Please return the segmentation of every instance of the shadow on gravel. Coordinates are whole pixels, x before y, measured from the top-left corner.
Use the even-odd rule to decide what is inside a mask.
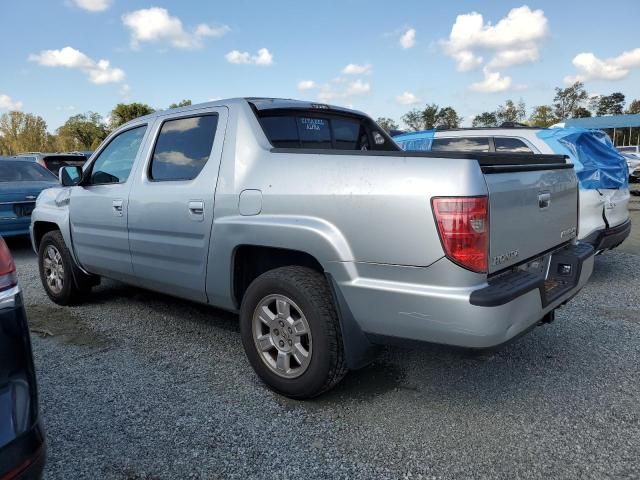
[[[103,284],[93,289],[82,305],[106,305],[124,302],[131,304],[132,310],[150,310],[161,316],[168,315],[179,316],[193,322],[207,324],[215,323],[215,327],[228,331],[239,332],[238,316],[233,313],[210,306],[151,291],[110,280],[103,280]]]
[[[114,343],[112,340],[100,333],[95,331],[90,324],[74,313],[72,309],[50,305],[36,305],[26,305],[31,332],[45,338],[51,337],[60,339],[64,342],[69,344],[94,348],[101,348],[109,346]]]

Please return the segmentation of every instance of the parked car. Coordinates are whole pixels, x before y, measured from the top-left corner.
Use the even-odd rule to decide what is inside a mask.
[[[37,197],[44,189],[58,186],[58,180],[53,173],[41,166],[28,160],[15,158],[0,158],[0,235],[4,236],[29,235],[30,217]]]
[[[36,379],[32,354],[29,329],[21,292],[17,282],[14,263],[5,241],[0,236],[0,480],[24,480],[41,478],[45,459],[45,437],[39,414]]]
[[[626,161],[628,167],[629,173],[629,181],[635,183],[640,182],[640,155],[630,154],[632,153],[620,152]]]
[[[77,166],[82,167],[88,158],[85,154],[80,152],[64,153],[49,153],[31,152],[19,154],[15,157],[29,159],[48,169],[57,176],[61,167],[66,166]]]
[[[532,168],[532,156],[508,154],[411,153],[402,151],[376,123],[363,113],[328,105],[289,100],[248,98],[225,100],[156,113],[132,121],[112,132],[84,168],[66,167],[61,170],[61,188],[46,191],[39,197],[32,219],[32,243],[38,255],[41,280],[48,296],[61,306],[80,301],[102,276],[239,313],[243,347],[255,371],[272,389],[294,398],[309,398],[332,388],[348,371],[370,363],[373,346],[407,339],[477,348],[490,347],[507,342],[542,321],[551,321],[554,310],[574,296],[586,283],[593,269],[593,247],[577,243],[577,179],[572,166],[560,155],[538,155]]]
[[[630,195],[626,165],[623,158],[615,149],[605,133],[600,131],[574,128],[557,128],[545,129],[517,126],[513,127],[458,129],[407,133],[393,138],[404,150],[483,152],[500,152],[532,154],[548,154],[553,153],[567,155],[571,162],[575,164],[580,185],[580,213],[578,238],[593,245],[598,252],[614,248],[623,242],[630,234],[631,224],[628,208]]]
[[[93,153],[93,151],[91,150],[82,150],[84,151],[80,151],[68,152],[68,153],[80,155],[84,156],[87,161],[91,156]]]
[[[623,153],[630,154],[640,157],[640,146],[636,145],[637,146],[617,146],[616,148],[619,152]]]

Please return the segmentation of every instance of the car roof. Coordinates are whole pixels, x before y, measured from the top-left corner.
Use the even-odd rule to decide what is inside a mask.
[[[26,163],[34,163],[33,160],[33,156],[0,156],[0,161],[14,161]]]

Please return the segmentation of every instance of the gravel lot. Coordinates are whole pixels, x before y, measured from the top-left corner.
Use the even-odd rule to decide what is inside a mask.
[[[43,414],[50,443],[46,479],[319,478],[640,478],[640,248],[627,248],[598,257],[592,282],[566,307],[558,312],[555,324],[542,327],[499,352],[479,354],[439,347],[384,350],[375,365],[349,375],[337,389],[312,402],[294,402],[271,393],[257,380],[244,357],[235,316],[221,311],[106,281],[87,304],[71,308],[58,307],[47,299],[39,283],[35,258],[25,241],[10,243],[15,254],[32,327]],[[636,239],[640,216],[635,210]]]

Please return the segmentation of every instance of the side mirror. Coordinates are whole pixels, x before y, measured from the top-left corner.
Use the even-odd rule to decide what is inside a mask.
[[[82,178],[82,168],[78,166],[65,166],[60,169],[59,174],[59,181],[62,186],[75,186],[79,184]]]

